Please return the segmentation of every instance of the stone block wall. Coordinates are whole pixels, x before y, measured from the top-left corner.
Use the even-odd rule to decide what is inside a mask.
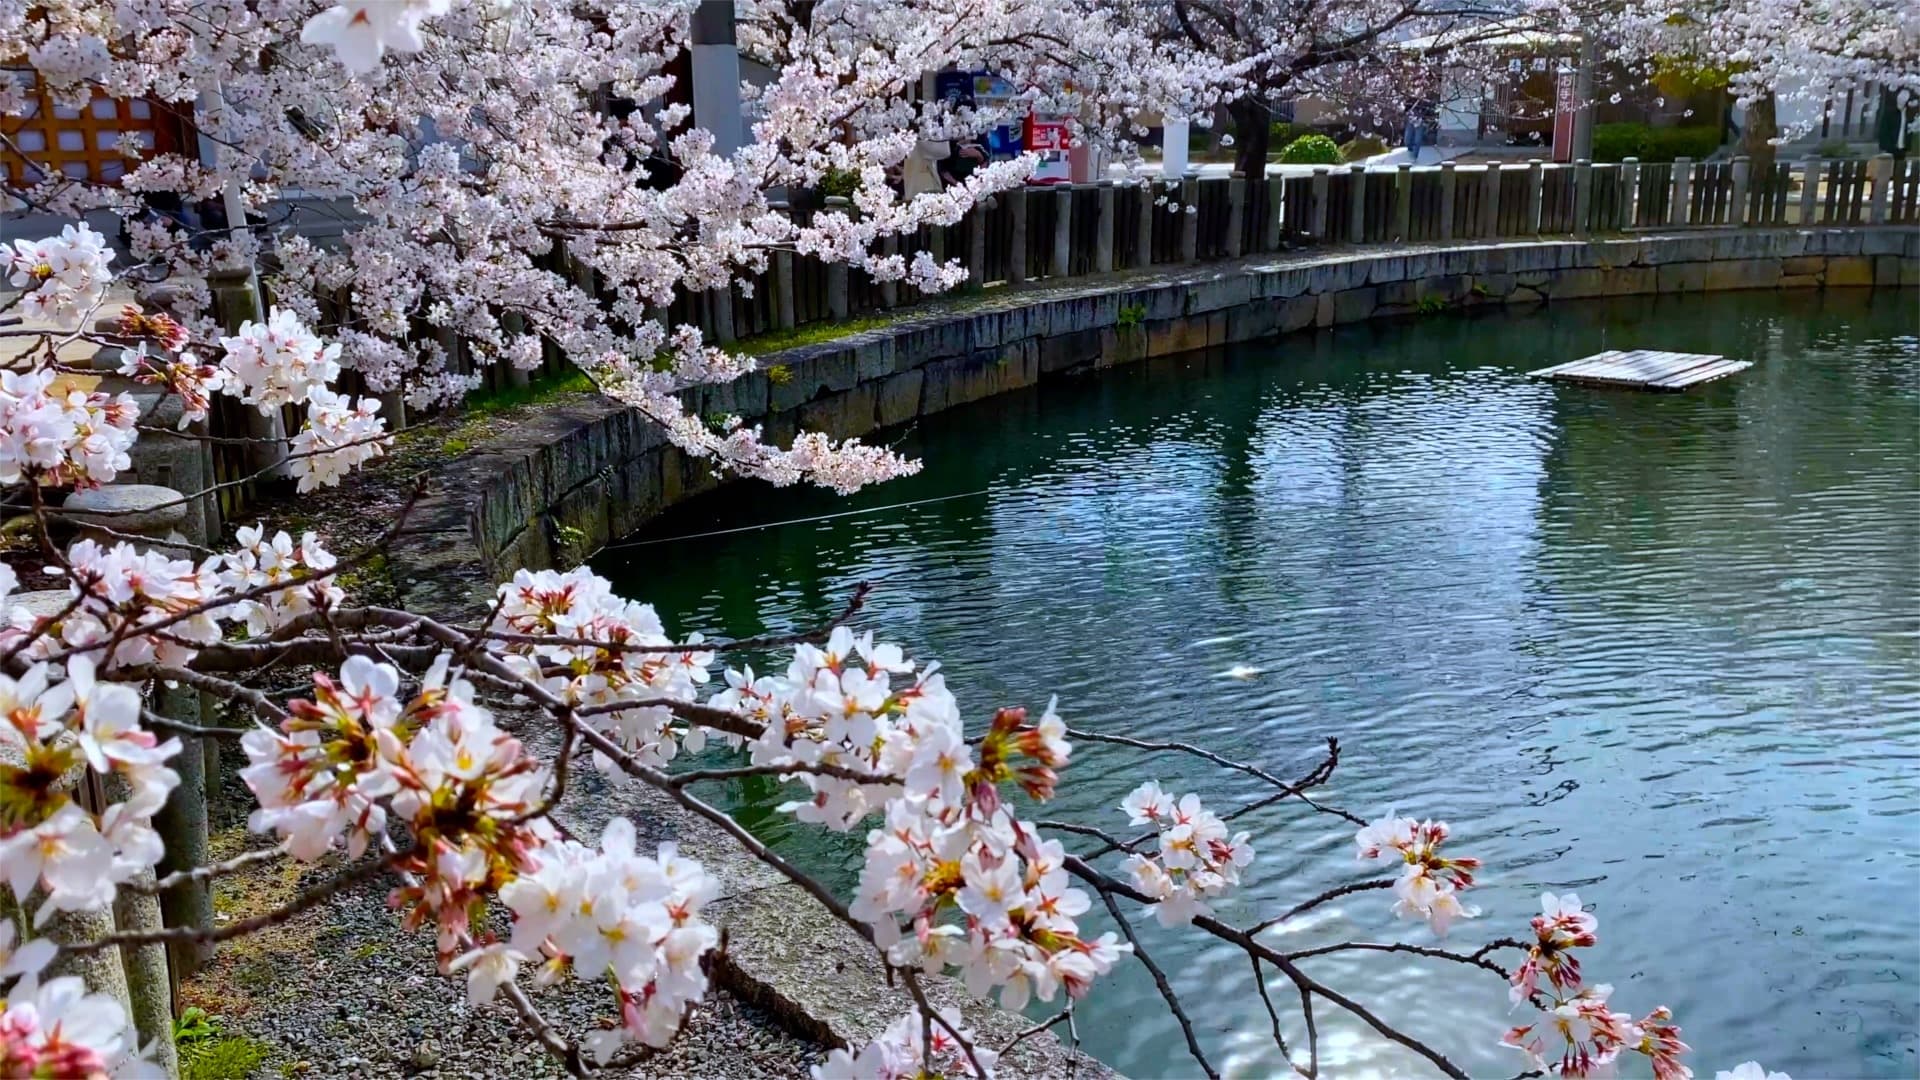
[[[760,370],[729,385],[689,390],[686,405],[698,415],[739,414],[782,444],[800,429],[853,437],[1052,378],[1129,361],[1433,308],[1542,303],[1589,297],[1788,287],[1920,287],[1920,228],[1901,226],[1866,229],[1784,229],[1315,252],[1305,256],[1270,256],[1034,291],[998,290],[968,308],[920,313],[889,327],[766,356]],[[668,507],[723,482],[706,464],[672,447],[637,413],[606,400],[543,414],[457,466],[423,530],[438,539],[429,548],[458,547],[464,532],[496,579],[515,568],[573,565]]]

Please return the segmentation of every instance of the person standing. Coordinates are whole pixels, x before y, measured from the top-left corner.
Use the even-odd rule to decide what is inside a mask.
[[[917,141],[915,147],[902,164],[902,186],[904,196],[909,199],[921,194],[942,191],[943,187],[939,174],[939,164],[953,153],[951,143],[945,140],[923,139]]]

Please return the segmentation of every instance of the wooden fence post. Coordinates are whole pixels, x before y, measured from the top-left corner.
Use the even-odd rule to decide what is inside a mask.
[[[848,268],[845,263],[837,260],[826,264],[828,310],[830,317],[837,321],[843,321],[848,318],[850,308]],[[826,210],[850,214],[851,201],[839,196],[829,196],[825,201]]]
[[[1573,231],[1575,235],[1586,237],[1591,232],[1589,221],[1592,204],[1592,162],[1587,159],[1579,159],[1574,163],[1575,177],[1573,200]]]
[[[1018,285],[1027,281],[1028,208],[1027,203],[1028,191],[1023,187],[1015,187],[1003,193],[1008,199],[1011,230],[1008,257],[1007,284]]]
[[[1267,217],[1260,230],[1260,251],[1280,251],[1281,223],[1280,216],[1286,212],[1287,192],[1287,178],[1283,176],[1268,176],[1267,181]]]
[[[1097,220],[1095,231],[1094,272],[1104,274],[1114,270],[1115,222],[1116,194],[1112,180],[1102,180],[1096,184],[1096,198]]]
[[[1227,258],[1239,258],[1244,252],[1243,237],[1245,206],[1248,195],[1248,180],[1245,172],[1233,171],[1228,181],[1228,199],[1229,203],[1225,252]]]
[[[1688,157],[1676,157],[1673,163],[1672,189],[1673,193],[1669,213],[1669,224],[1673,226],[1684,226],[1688,224],[1690,213],[1689,205],[1692,187],[1692,160]]]
[[[1502,182],[1502,166],[1497,162],[1489,162],[1482,177],[1483,191],[1480,234],[1482,238],[1493,238],[1499,234],[1499,219],[1498,215]]]
[[[1869,160],[1869,175],[1872,185],[1872,190],[1868,218],[1870,224],[1885,224],[1888,219],[1894,164],[1892,154],[1881,153]]]
[[[1440,164],[1440,217],[1438,235],[1441,240],[1452,240],[1454,233],[1454,223],[1456,204],[1456,190],[1457,186],[1456,163],[1450,159]]]
[[[1639,161],[1636,157],[1626,157],[1620,165],[1620,205],[1617,222],[1618,229],[1623,231],[1635,224],[1637,220]]]
[[[1313,168],[1310,191],[1311,203],[1308,234],[1316,241],[1324,241],[1328,235],[1330,172],[1328,166],[1320,165]]]
[[[1542,215],[1544,188],[1545,166],[1541,159],[1531,159],[1529,163],[1527,197],[1523,235],[1539,235],[1542,227]]]
[[[966,221],[968,232],[968,259],[969,285],[976,290],[985,286],[986,246],[986,216],[994,204],[990,199],[984,202],[977,203],[969,210]]]
[[[1816,216],[1821,160],[1817,156],[1807,158],[1801,164],[1802,184],[1798,225],[1805,226],[1813,224]]]
[[[1069,277],[1071,270],[1071,258],[1072,224],[1075,184],[1061,184],[1054,190],[1055,210],[1049,276],[1059,278]]]
[[[1192,263],[1198,259],[1198,215],[1199,181],[1196,177],[1188,176],[1181,181],[1181,194],[1182,210],[1180,218],[1179,256],[1181,263]]]
[[[713,324],[713,339],[715,344],[724,345],[734,342],[736,337],[731,287],[721,287],[708,290],[708,295]]]
[[[774,253],[771,265],[774,291],[775,323],[777,329],[792,329],[797,323],[794,266],[794,252],[781,250]]]
[[[1135,240],[1133,263],[1128,269],[1137,269],[1154,265],[1154,182],[1151,177],[1141,177],[1135,184],[1140,191],[1140,199],[1133,209],[1133,227],[1140,233]]]
[[[1350,165],[1350,201],[1348,229],[1348,238],[1351,243],[1359,244],[1365,241],[1365,221],[1367,177],[1365,164],[1356,162]]]
[[[1395,182],[1394,239],[1404,243],[1411,239],[1411,198],[1412,190],[1411,163],[1401,163],[1397,168]]]
[[[1748,224],[1748,201],[1751,182],[1751,158],[1741,154],[1733,159],[1731,167],[1731,192],[1727,218],[1728,224],[1738,227]]]

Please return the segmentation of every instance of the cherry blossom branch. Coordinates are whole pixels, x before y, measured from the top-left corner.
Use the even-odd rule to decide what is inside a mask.
[[[1219,1074],[1209,1062],[1199,1044],[1190,1020],[1162,970],[1140,942],[1130,922],[1115,901],[1111,892],[1100,888],[1099,894],[1105,906],[1127,940],[1132,945],[1134,955],[1150,973],[1160,994],[1179,1023],[1189,1051],[1209,1080],[1219,1080]]]
[[[706,768],[672,774],[668,782],[672,787],[683,787],[693,783],[765,776],[788,777],[798,774],[808,774],[832,777],[866,784],[881,785],[898,784],[898,778],[826,762],[792,762],[777,764]]]
[[[1254,981],[1264,1006],[1270,1017],[1272,1033],[1277,1048],[1283,1057],[1291,1061],[1291,1055],[1281,1029],[1279,1016],[1268,991],[1261,959],[1256,955],[1249,954],[1249,959],[1251,964]]]
[[[87,953],[118,946],[135,946],[173,942],[221,942],[283,923],[344,890],[385,873],[414,850],[410,846],[359,864],[308,889],[281,906],[259,914],[212,928],[183,925],[148,931],[117,931],[89,941],[61,945],[61,951],[72,954]]]
[[[839,613],[824,623],[798,633],[761,636],[728,641],[655,644],[611,641],[564,636],[519,633],[488,628],[479,631],[485,638],[511,644],[569,647],[590,647],[612,653],[728,652],[771,649],[823,641],[835,629],[850,622],[861,610],[872,588],[872,583],[863,581],[854,586],[849,601]]]
[[[1395,883],[1391,880],[1376,880],[1345,885],[1330,889],[1308,900],[1304,901],[1282,914],[1263,921],[1249,928],[1247,933],[1256,935],[1267,929],[1285,922],[1321,904],[1343,896],[1365,891],[1391,889]]]
[[[1197,915],[1193,920],[1194,926],[1276,966],[1305,994],[1315,994],[1354,1015],[1384,1037],[1413,1051],[1429,1061],[1445,1075],[1460,1080],[1467,1080],[1467,1074],[1436,1049],[1388,1024],[1364,1006],[1307,975],[1287,955],[1265,945],[1246,933],[1207,915]],[[1062,865],[1074,876],[1091,885],[1105,897],[1110,894],[1125,897],[1141,904],[1154,904],[1155,900],[1135,888],[1101,873],[1076,856],[1067,856]]]
[[[1440,959],[1482,968],[1507,979],[1511,976],[1507,969],[1493,962],[1480,958],[1478,954],[1470,955],[1432,947],[1401,943],[1343,942],[1334,944],[1290,952],[1286,954],[1292,961],[1346,951],[1368,951],[1410,954]]]
[[[186,884],[206,881],[235,872],[260,863],[277,860],[287,855],[281,847],[270,847],[251,850],[226,860],[168,874],[144,884],[137,879],[121,886],[131,891],[148,894],[158,894]]]

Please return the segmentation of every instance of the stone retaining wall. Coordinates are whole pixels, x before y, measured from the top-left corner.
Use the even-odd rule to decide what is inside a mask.
[[[800,347],[765,357],[760,370],[733,383],[690,391],[687,406],[700,415],[737,413],[783,444],[798,430],[819,430],[837,437],[859,435],[1054,377],[1151,357],[1368,319],[1434,310],[1637,294],[1794,287],[1920,287],[1920,228],[1748,230],[1603,239],[1422,246],[1274,256],[1048,288],[1001,291],[826,344]],[[546,413],[460,465],[452,496],[433,529],[446,552],[475,543],[496,577],[518,567],[571,566],[674,504],[721,483],[707,466],[665,443],[653,426],[613,402],[596,401]]]

